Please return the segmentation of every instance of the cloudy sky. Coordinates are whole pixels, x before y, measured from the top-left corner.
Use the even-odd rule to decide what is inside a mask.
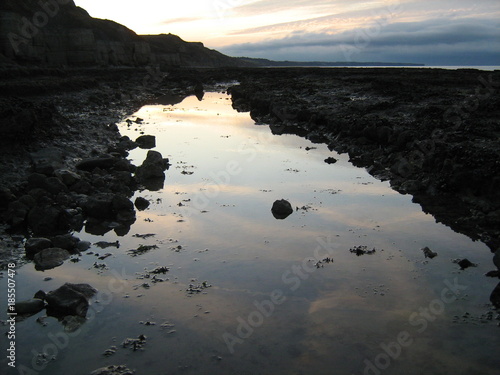
[[[173,33],[188,41],[201,41],[207,46],[232,56],[262,57],[277,60],[316,61],[367,61],[390,62],[417,62],[429,65],[500,65],[500,0],[471,1],[467,0],[278,0],[144,0],[131,2],[120,0],[75,0],[76,4],[84,8],[94,17],[110,19],[125,25],[139,34]]]

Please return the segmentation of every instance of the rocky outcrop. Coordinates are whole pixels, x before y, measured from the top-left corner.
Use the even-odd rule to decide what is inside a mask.
[[[21,2],[16,0],[5,0],[0,5],[0,63],[31,64],[50,66],[147,66],[153,64],[171,66],[204,66],[214,67],[251,65],[246,62],[226,56],[216,51],[207,49],[200,43],[189,43],[174,35],[141,36],[124,26],[112,21],[92,18],[84,9],[77,7],[72,0],[25,0]]]

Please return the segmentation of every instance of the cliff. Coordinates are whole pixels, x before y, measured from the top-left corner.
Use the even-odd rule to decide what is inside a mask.
[[[204,47],[202,43],[189,43],[174,35],[155,35],[141,36],[124,26],[112,21],[93,18],[83,9],[76,6],[72,0],[3,0],[0,4],[0,64],[13,64],[47,66],[145,66],[151,64],[157,64],[169,66],[205,66],[212,67],[249,65],[244,62]]]

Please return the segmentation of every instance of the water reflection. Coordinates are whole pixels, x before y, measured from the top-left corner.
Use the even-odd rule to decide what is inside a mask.
[[[155,150],[170,159],[171,167],[165,171],[165,183],[158,189],[138,191],[132,200],[140,196],[151,202],[147,210],[139,211],[127,234],[107,232],[104,237],[80,232],[81,240],[119,242],[120,248],[100,249],[96,244],[75,263],[70,262],[41,274],[28,265],[21,270],[23,282],[18,294],[32,294],[34,285],[51,291],[65,282],[86,282],[106,294],[92,305],[95,312],[47,370],[52,374],[65,374],[70,367],[77,366],[83,374],[110,363],[124,363],[144,374],[225,374],[288,373],[339,374],[363,373],[367,360],[373,362],[382,351],[381,345],[393,342],[401,331],[408,331],[414,341],[382,373],[391,374],[473,373],[494,374],[500,363],[489,352],[500,344],[494,320],[474,326],[468,318],[454,324],[454,316],[481,317],[494,284],[481,275],[488,271],[491,256],[485,246],[436,223],[413,202],[349,163],[346,156],[330,152],[327,148],[292,135],[275,136],[267,126],[255,126],[248,114],[233,112],[226,94],[206,92],[201,102],[194,95],[175,105],[147,105],[131,117],[144,118],[143,124],[121,124],[121,132],[134,140],[143,133],[157,136]],[[46,332],[59,330],[57,321],[49,320],[45,332],[32,318],[19,325],[20,361],[28,364],[32,359],[31,349],[41,349],[49,341]],[[468,288],[444,308],[421,333],[409,319],[441,296],[447,280]],[[290,202],[294,212],[284,220],[276,220],[270,211],[274,201],[284,199]],[[122,340],[147,335],[144,351],[133,352],[119,346]],[[464,256],[479,264],[476,269],[461,271],[449,259]],[[373,255],[355,256],[348,249],[362,245],[377,249]],[[141,165],[149,150],[135,149],[130,155],[136,165]],[[439,255],[430,261],[425,259],[420,249],[426,245]],[[148,271],[159,266],[170,270],[156,279]],[[111,346],[120,347],[111,358],[101,355]],[[323,160],[332,155],[339,161],[329,166]],[[149,249],[131,257],[130,249]],[[105,252],[113,254],[102,261],[97,258]],[[325,257],[333,258],[333,262],[317,262]],[[198,293],[187,292],[200,285]]]

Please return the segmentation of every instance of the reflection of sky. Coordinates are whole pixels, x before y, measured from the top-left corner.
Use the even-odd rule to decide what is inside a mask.
[[[444,354],[444,347],[459,348],[476,335],[482,338],[482,345],[439,360],[442,368],[455,372],[468,363],[476,364],[481,348],[499,345],[487,327],[461,327],[464,338],[455,338],[451,317],[465,312],[481,314],[495,283],[481,276],[491,268],[491,255],[484,245],[475,243],[439,224],[411,201],[411,197],[401,195],[349,163],[346,156],[330,152],[325,145],[315,145],[296,136],[271,136],[268,127],[254,125],[248,114],[233,112],[225,95],[207,93],[201,103],[191,96],[175,107],[146,106],[132,116],[145,119],[144,125],[121,126],[122,133],[134,139],[142,133],[156,135],[157,151],[170,158],[171,168],[167,171],[164,189],[158,192],[141,191],[136,194],[152,200],[150,208],[137,214],[137,220],[126,237],[117,237],[111,232],[103,238],[80,232],[79,237],[92,241],[120,241],[120,248],[90,249],[101,254],[109,252],[114,255],[101,262],[95,255],[84,254],[79,263],[67,262],[61,267],[40,274],[29,264],[20,270],[19,299],[27,298],[39,289],[53,290],[65,282],[87,282],[101,291],[108,291],[114,274],[126,274],[123,288],[112,293],[111,304],[102,300],[92,306],[103,308],[51,367],[51,374],[64,374],[64,368],[79,365],[85,373],[109,363],[101,354],[112,345],[118,345],[127,337],[148,336],[147,350],[141,354],[118,350],[112,363],[125,363],[143,373],[147,361],[150,374],[176,373],[178,366],[195,366],[187,373],[289,373],[294,369],[318,374],[333,366],[343,373],[361,373],[363,360],[379,353],[381,342],[393,340],[401,330],[414,329],[408,325],[409,315],[439,297],[446,279],[456,278],[469,287],[468,297],[449,306],[434,326],[416,339],[414,346],[405,355],[414,363],[425,364],[429,351]],[[269,292],[280,289],[287,298],[250,338],[237,346],[234,356],[229,355],[221,335],[226,331],[235,333],[239,317],[246,318],[255,308],[255,303],[269,298]],[[47,332],[57,332],[61,324],[50,319],[45,331],[32,319],[19,324],[19,342],[28,349],[18,351],[22,360],[29,360],[31,347],[38,348],[47,342]],[[311,260],[321,238],[330,237],[332,262],[317,270]],[[284,220],[275,220],[270,211],[273,201],[288,198],[294,207],[310,206],[308,210],[300,209]],[[168,281],[155,284],[138,276],[157,266],[169,266]],[[293,291],[290,280],[294,267],[305,266],[314,270]],[[459,273],[450,258],[466,257],[479,264],[478,268]],[[222,176],[230,160],[238,163],[240,171],[218,185],[214,181],[214,174]],[[200,295],[186,296],[187,285],[206,281],[213,286]],[[376,254],[358,257],[347,250],[357,244],[377,248]],[[142,244],[159,247],[137,257],[131,257],[125,252]],[[420,249],[426,245],[440,255],[426,264]],[[130,155],[138,166],[148,150],[133,150]],[[405,361],[394,366],[392,373],[410,373]],[[340,160],[331,166],[323,162],[329,155]],[[107,269],[100,271],[93,266],[95,262],[107,264]],[[154,237],[143,239],[131,235],[153,233]],[[138,322],[152,320],[158,325],[146,327]],[[163,329],[160,325],[166,322],[174,324],[174,328]],[[223,357],[221,364],[213,360],[214,355]],[[96,361],[80,364],[86,356]],[[151,283],[148,290],[140,285],[145,282]],[[181,174],[183,170],[195,172],[191,175]],[[322,247],[319,254],[328,254]]]

